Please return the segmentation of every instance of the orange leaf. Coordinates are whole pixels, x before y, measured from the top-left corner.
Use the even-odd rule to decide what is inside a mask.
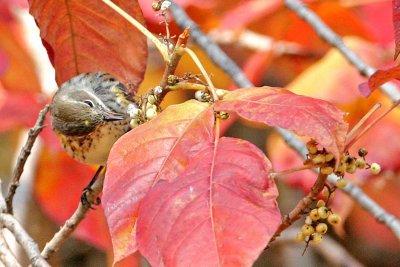
[[[35,196],[39,205],[48,217],[61,226],[71,216],[78,206],[83,188],[87,185],[94,174],[96,170],[86,165],[83,165],[74,160],[63,151],[54,151],[45,148],[41,153],[38,164],[35,184]],[[111,242],[107,227],[107,223],[100,205],[96,210],[90,211],[74,232],[74,235],[87,242],[101,249],[111,249]]]
[[[56,78],[59,85],[79,73],[101,71],[106,71],[116,76],[119,80],[135,90],[143,78],[147,57],[147,49],[146,38],[135,28],[118,14],[100,1],[93,0],[81,1],[41,0],[30,0],[30,12],[35,18],[41,31],[41,36],[44,40],[50,55],[55,55],[52,59],[56,72]],[[143,16],[137,1],[116,0],[113,2],[139,21],[143,23]]]
[[[278,194],[274,181],[268,177],[271,167],[270,162],[258,148],[249,142],[232,138],[221,138],[217,144],[211,144],[198,153],[191,161],[186,170],[178,178],[171,182],[161,181],[153,188],[145,198],[140,206],[137,227],[137,238],[139,251],[145,256],[152,266],[251,266],[268,243],[281,221],[281,217],[276,201]]]
[[[297,95],[287,90],[278,88],[266,87],[258,88],[246,88],[233,91],[227,93],[222,100],[217,102],[215,106],[216,110],[236,112],[240,116],[246,119],[267,124],[271,126],[275,126],[291,130],[300,135],[305,135],[312,138],[332,153],[338,159],[343,151],[348,127],[347,123],[343,119],[344,113],[328,102],[321,100],[309,97]]]
[[[110,153],[107,165],[106,178],[103,193],[103,202],[113,242],[115,262],[123,259],[136,251],[136,239],[135,226],[138,214],[138,209],[141,201],[150,188],[160,180],[172,180],[180,174],[192,159],[193,155],[213,140],[214,113],[212,109],[206,104],[192,100],[182,104],[170,106],[152,121],[139,126],[120,138],[114,145]]]
[[[0,80],[5,90],[16,92],[34,92],[32,93],[40,92],[40,87],[38,79],[36,75],[34,63],[19,39],[21,36],[17,35],[21,32],[18,24],[7,23],[0,20]]]

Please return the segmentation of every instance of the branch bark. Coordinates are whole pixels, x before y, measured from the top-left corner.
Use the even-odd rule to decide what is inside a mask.
[[[12,204],[13,198],[19,185],[19,181],[24,169],[25,164],[31,152],[31,150],[35,142],[37,137],[44,127],[44,123],[46,115],[49,109],[49,105],[46,105],[40,112],[37,120],[33,128],[32,127],[29,131],[28,137],[18,157],[16,166],[15,167],[12,176],[6,199],[6,205],[7,213],[13,214],[13,206]]]

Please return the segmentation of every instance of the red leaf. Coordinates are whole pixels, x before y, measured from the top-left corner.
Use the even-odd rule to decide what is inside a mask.
[[[56,79],[59,84],[80,73],[86,72],[103,71],[111,73],[124,83],[131,86],[135,89],[142,80],[146,66],[147,50],[146,38],[133,26],[113,10],[100,1],[93,0],[81,1],[41,0],[30,0],[30,12],[35,18],[41,31],[41,36],[51,47],[54,53],[54,60],[53,64],[56,70]],[[143,23],[143,16],[137,1],[117,0],[112,1],[139,21]]]
[[[137,236],[139,251],[145,256],[152,266],[250,266],[255,261],[266,246],[280,223],[281,217],[276,201],[278,194],[274,181],[267,177],[271,167],[270,162],[257,147],[247,141],[231,138],[221,138],[218,144],[211,144],[194,157],[185,172],[172,182],[161,181],[145,198],[140,207],[137,228]]]
[[[240,1],[236,7],[226,13],[223,17],[221,23],[221,28],[225,30],[231,30],[239,28],[245,28],[249,24],[278,10],[283,4],[283,2],[279,0],[271,0],[267,1]]]
[[[208,105],[193,100],[182,104],[170,106],[153,120],[134,129],[119,139],[111,150],[107,164],[106,178],[103,193],[103,202],[113,241],[115,263],[136,251],[136,239],[135,226],[140,202],[154,184],[161,180],[171,180],[178,176],[189,163],[197,152],[213,140],[214,111]]]
[[[393,14],[394,33],[395,39],[395,52],[394,59],[396,59],[400,53],[400,0],[392,0]]]
[[[246,119],[258,122],[262,122],[271,126],[275,126],[291,130],[300,135],[305,135],[311,137],[333,154],[338,159],[343,150],[348,126],[343,120],[344,113],[328,102],[321,100],[309,97],[297,95],[287,90],[278,88],[265,87],[259,88],[248,88],[235,90],[227,93],[222,100],[216,103],[215,108],[221,111],[231,111]]]
[[[396,79],[400,79],[400,66],[396,66],[386,70],[377,70],[374,74],[370,76],[368,80],[368,84],[364,83],[359,86],[360,91],[363,96],[367,97],[376,89],[385,83],[391,80]]]
[[[17,127],[33,127],[38,116],[40,109],[44,107],[45,103],[40,103],[39,96],[33,94],[28,92],[10,92],[1,90],[0,86],[0,132],[11,130]]]

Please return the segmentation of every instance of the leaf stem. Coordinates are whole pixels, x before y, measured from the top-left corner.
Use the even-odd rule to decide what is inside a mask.
[[[378,117],[368,125],[351,140],[347,143],[345,147],[345,151],[346,151],[357,141],[371,128],[377,123],[385,116],[400,104],[400,100],[397,100],[389,109]]]
[[[151,41],[152,41],[157,48],[161,54],[165,62],[169,63],[170,61],[170,55],[169,55],[167,46],[164,44],[140,23],[134,18],[127,13],[118,6],[113,3],[112,1],[108,0],[102,0],[104,3],[114,10],[120,15],[133,25],[135,27]]]
[[[305,165],[301,166],[289,169],[283,171],[275,172],[271,172],[269,175],[270,178],[275,178],[279,176],[282,176],[290,174],[298,171],[307,170],[311,169],[316,167],[317,166],[308,165]]]
[[[211,94],[212,94],[213,98],[214,101],[218,100],[218,96],[216,92],[215,88],[209,76],[198,58],[194,51],[188,48],[185,48],[185,50],[189,55],[197,66],[206,80],[206,81],[209,86]]]
[[[360,129],[360,128],[372,115],[374,113],[382,106],[380,105],[382,104],[378,103],[374,105],[363,117],[352,129],[348,134],[347,136],[347,140],[352,140],[357,133]]]

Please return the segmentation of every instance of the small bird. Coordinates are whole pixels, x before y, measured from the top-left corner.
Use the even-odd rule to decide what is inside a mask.
[[[94,73],[85,73],[74,77],[63,84],[55,94],[50,105],[51,121],[52,127],[54,131],[59,138],[66,152],[75,159],[83,163],[101,165],[105,165],[111,148],[118,138],[130,130],[130,118],[127,112],[128,106],[133,103],[133,98],[129,93],[125,86],[108,73],[100,72]]]

